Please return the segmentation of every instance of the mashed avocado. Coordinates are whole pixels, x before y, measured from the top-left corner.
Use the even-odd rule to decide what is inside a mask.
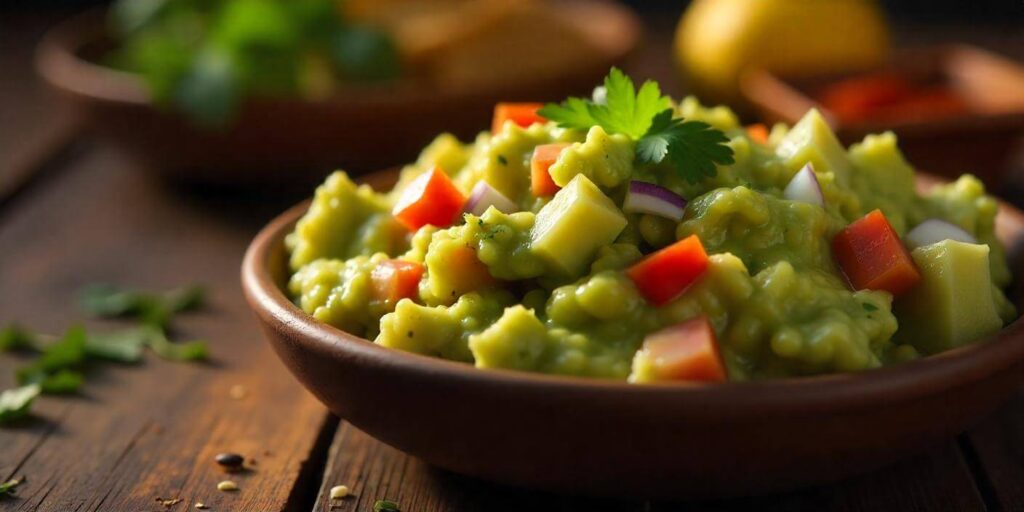
[[[671,107],[676,117],[701,120],[725,133],[735,161],[694,182],[671,171],[668,162],[642,164],[634,138],[595,127],[588,130],[562,128],[549,121],[521,127],[512,122],[467,144],[443,134],[427,147],[416,162],[405,167],[393,192],[377,192],[355,185],[343,172],[334,173],[316,192],[314,203],[287,240],[293,273],[288,289],[301,308],[320,320],[389,347],[493,368],[643,381],[657,378],[637,355],[648,334],[701,316],[714,330],[729,379],[739,380],[856,371],[887,365],[972,342],[998,330],[1017,314],[1000,290],[1010,279],[1003,248],[993,232],[997,204],[970,175],[921,195],[915,189],[913,168],[902,157],[893,133],[873,135],[846,149],[814,110],[792,128],[777,125],[766,142],[752,140],[727,108],[704,108],[693,97]],[[875,209],[881,211],[899,238],[927,219],[942,219],[967,231],[978,244],[945,241],[908,252],[921,272],[921,283],[899,298],[882,289],[853,290],[835,256],[832,240],[843,230]],[[393,219],[392,210],[401,195],[425,182],[422,175],[439,167],[466,198],[482,181],[501,196],[506,207],[458,215],[450,226],[427,225],[411,231]],[[647,255],[695,234],[707,252],[706,268],[692,285],[664,304],[653,305],[626,271]],[[657,184],[688,200],[681,219],[623,209],[631,179]],[[384,299],[379,292],[376,270],[387,260],[398,260],[422,268],[400,300]],[[547,171],[559,191],[552,197],[535,195],[531,188],[531,158],[538,145],[566,145]],[[810,162],[824,198],[824,206],[785,198],[786,185]]]

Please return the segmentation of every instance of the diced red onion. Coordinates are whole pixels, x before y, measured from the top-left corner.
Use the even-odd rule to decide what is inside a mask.
[[[473,189],[465,207],[465,211],[478,216],[482,215],[491,205],[500,211],[504,213],[512,213],[519,210],[518,205],[507,197],[484,181],[480,181]]]
[[[978,243],[977,239],[968,232],[960,227],[944,220],[932,218],[924,221],[911,230],[904,238],[905,243],[912,249],[940,242],[947,239],[962,242],[975,244]]]
[[[813,167],[812,163],[808,163],[796,173],[784,190],[784,195],[786,199],[813,204],[824,208],[824,196]]]
[[[623,206],[624,210],[628,212],[651,214],[678,221],[682,219],[687,202],[684,198],[667,189],[654,184],[638,181],[631,181]]]
[[[603,86],[598,86],[593,89],[592,95],[592,99],[593,103],[600,105],[606,105],[607,101],[607,89]]]

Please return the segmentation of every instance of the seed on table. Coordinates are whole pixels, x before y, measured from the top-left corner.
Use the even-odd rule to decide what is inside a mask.
[[[244,457],[236,453],[219,453],[215,458],[216,463],[228,470],[238,470],[244,465]]]
[[[218,483],[216,488],[221,491],[236,491],[239,489],[236,483],[230,480],[226,480]]]
[[[205,510],[209,509],[209,506],[201,502],[197,502],[194,507],[197,509],[201,510]]]
[[[347,486],[343,485],[339,485],[331,488],[330,493],[330,500],[339,500],[344,498],[350,494],[350,490]]]
[[[248,389],[244,386],[239,384],[235,384],[229,388],[229,396],[233,399],[237,400],[241,400],[245,398],[248,394]]]

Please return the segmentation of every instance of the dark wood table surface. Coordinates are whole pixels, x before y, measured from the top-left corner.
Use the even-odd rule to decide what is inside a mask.
[[[33,419],[16,427],[0,429],[0,481],[25,476],[15,498],[0,498],[0,510],[97,511],[191,510],[200,501],[215,511],[332,510],[326,491],[341,483],[352,488],[353,496],[336,504],[335,511],[368,511],[376,499],[392,499],[405,511],[532,511],[802,510],[813,511],[1024,511],[1024,396],[1020,396],[972,430],[927,453],[882,470],[831,485],[781,495],[719,502],[662,503],[572,498],[508,488],[442,472],[377,441],[329,413],[286,372],[261,337],[242,296],[237,275],[242,253],[259,226],[298,197],[285,197],[273,190],[237,194],[181,189],[151,178],[125,157],[81,131],[44,90],[31,71],[32,45],[55,16],[10,15],[0,19],[0,325],[15,321],[42,331],[57,332],[85,321],[75,302],[76,293],[84,285],[98,281],[159,290],[190,282],[206,283],[212,291],[210,308],[177,322],[182,336],[210,339],[213,359],[209,364],[170,363],[150,357],[140,366],[106,366],[91,373],[82,393],[71,397],[44,397],[37,401]],[[679,90],[667,61],[668,30],[659,30],[627,68],[639,75],[658,77]],[[229,477],[239,483],[239,492],[219,492],[215,485],[227,476],[213,464],[214,455],[228,450],[252,457],[251,470]],[[24,361],[13,355],[0,355],[0,389],[11,386],[13,369]],[[975,37],[1005,51],[1006,38],[977,29]],[[1003,191],[1019,202],[1023,197],[1012,184]],[[156,498],[183,500],[166,508]]]

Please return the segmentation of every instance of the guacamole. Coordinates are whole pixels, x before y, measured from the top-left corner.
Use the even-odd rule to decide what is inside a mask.
[[[699,121],[724,134],[733,160],[694,180],[674,172],[670,160],[652,164],[638,157],[638,138],[597,127],[568,129],[540,118],[523,126],[513,119],[465,144],[445,134],[426,147],[416,162],[404,167],[393,191],[377,192],[337,171],[318,188],[311,207],[287,239],[293,273],[288,288],[299,306],[317,319],[386,347],[493,368],[646,382],[686,376],[695,354],[717,360],[730,381],[855,371],[893,364],[976,341],[1000,329],[1017,314],[1001,290],[1011,279],[1002,248],[993,231],[997,204],[970,175],[920,195],[915,189],[914,172],[899,151],[894,133],[874,135],[844,149],[818,112],[812,111],[793,127],[775,126],[766,138],[753,137],[727,108],[707,108],[689,98],[667,105],[675,119]],[[866,258],[894,247],[893,258],[905,257],[902,266],[857,283],[868,269],[849,269],[838,242],[878,233]],[[899,240],[928,219],[938,219],[968,234],[972,241],[941,240],[909,251]],[[682,205],[678,216],[628,207],[637,182],[670,191]],[[820,201],[793,199],[789,186],[804,171],[820,190]],[[712,345],[695,346],[700,328],[688,327],[673,346],[671,328],[700,318]],[[888,285],[901,271],[912,277],[894,294]],[[872,231],[867,220],[881,218],[888,231]],[[666,374],[664,362],[676,356],[684,358]],[[557,149],[547,168],[537,157]]]

